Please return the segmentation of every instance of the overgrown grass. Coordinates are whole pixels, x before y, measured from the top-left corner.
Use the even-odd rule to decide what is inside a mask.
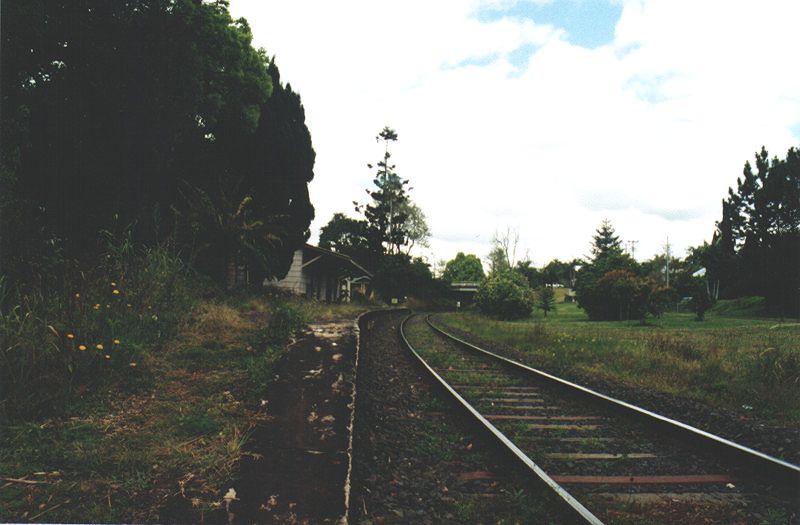
[[[181,260],[166,247],[136,250],[129,240],[110,237],[104,256],[96,266],[85,269],[71,261],[61,261],[58,267],[61,279],[50,278],[36,286],[13,285],[0,278],[0,421],[51,415],[63,410],[71,401],[95,393],[111,384],[135,389],[149,378],[141,365],[150,351],[173,336],[196,299],[189,291],[190,273]]]
[[[261,402],[290,336],[307,322],[352,318],[363,306],[320,305],[295,298],[219,293],[204,285],[166,248],[137,250],[125,240],[111,242],[102,263],[83,273],[67,269],[63,287],[22,294],[4,288],[0,355],[3,429],[0,435],[0,474],[11,481],[0,481],[0,506],[3,520],[74,522],[158,522],[163,505],[180,499],[201,514],[219,507],[221,498],[234,474],[250,431],[262,417]]]
[[[696,322],[692,314],[669,313],[643,327],[637,322],[589,322],[584,313],[572,304],[560,304],[557,311],[544,318],[540,314],[522,322],[504,322],[488,319],[475,313],[442,314],[438,318],[440,322],[520,350],[528,361],[546,370],[564,375],[589,374],[621,383],[640,386],[700,400],[716,406],[739,410],[743,407],[779,424],[792,425],[800,421],[800,326],[790,322],[784,323],[775,319],[730,317],[711,311],[704,322]]]

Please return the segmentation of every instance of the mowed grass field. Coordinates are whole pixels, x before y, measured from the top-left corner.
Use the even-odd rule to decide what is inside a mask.
[[[437,315],[439,322],[473,334],[480,338],[515,348],[525,354],[527,361],[547,371],[569,377],[592,375],[613,382],[642,387],[701,401],[710,405],[747,412],[776,424],[790,426],[800,424],[800,321],[752,317],[753,307],[746,302],[737,304],[723,302],[706,314],[706,321],[698,322],[691,313],[668,313],[643,325],[638,322],[593,322],[573,303],[559,303],[556,310],[545,317],[539,310],[529,319],[511,322],[493,320],[473,311]]]

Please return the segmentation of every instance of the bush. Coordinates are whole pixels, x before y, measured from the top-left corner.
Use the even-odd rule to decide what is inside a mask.
[[[622,269],[616,269],[607,272],[594,282],[586,284],[580,289],[579,304],[587,313],[592,320],[626,320],[637,319],[644,321],[647,315],[658,317],[664,312],[670,302],[671,292],[668,288],[656,284],[652,279],[639,277],[630,271]]]
[[[706,287],[705,282],[701,279],[695,278],[692,288],[692,298],[690,304],[691,310],[695,313],[697,321],[703,321],[706,312],[712,307],[713,303]]]
[[[492,275],[482,282],[477,291],[475,298],[478,308],[485,314],[507,320],[520,319],[530,316],[533,308],[535,299],[534,294],[528,285],[526,278],[518,273],[509,271]]]
[[[297,306],[290,304],[277,304],[271,312],[269,320],[266,326],[255,334],[252,340],[253,345],[257,350],[266,351],[275,347],[283,347],[289,340],[293,333],[305,326],[306,320],[304,312]]]

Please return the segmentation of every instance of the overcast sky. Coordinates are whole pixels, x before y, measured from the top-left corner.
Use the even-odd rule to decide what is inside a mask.
[[[317,158],[310,196],[317,211],[310,242],[317,242],[319,229],[337,210],[353,215],[352,200],[364,201],[375,172],[366,166],[379,160],[383,150],[374,138],[385,124],[396,129],[400,140],[391,149],[398,174],[411,180],[411,197],[424,210],[433,233],[428,259],[451,259],[459,250],[485,257],[495,230],[519,229],[520,251],[540,266],[556,257],[564,260],[588,254],[592,233],[607,217],[623,240],[637,240],[635,258],[642,260],[662,251],[668,236],[674,254],[682,256],[687,248],[710,239],[721,211],[720,202],[754,152],[764,144],[772,155],[784,157],[788,147],[800,145],[800,70],[798,66],[800,2],[793,0],[556,0],[314,1],[230,0],[232,16],[248,18],[256,46],[275,56],[284,81],[301,94]]]

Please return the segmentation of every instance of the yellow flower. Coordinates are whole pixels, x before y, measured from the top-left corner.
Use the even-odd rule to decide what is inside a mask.
[[[110,304],[107,304],[105,305],[107,309],[110,308]]]
[[[105,359],[107,359],[107,360],[111,358],[111,356],[107,354],[105,355]]]
[[[114,339],[113,342],[115,345],[119,345],[120,344],[120,340],[118,339]]]
[[[96,303],[93,308],[96,310],[99,310],[100,308],[100,304],[98,303]]]
[[[66,336],[68,339],[74,339],[74,334],[70,333],[66,334]]]
[[[137,365],[137,363],[135,362],[131,362],[129,366],[132,368],[135,368]]]
[[[105,349],[104,348],[103,344],[99,343],[97,344],[96,345],[96,349],[101,350]]]
[[[88,348],[84,345],[82,344],[78,346],[79,350],[84,351]]]
[[[75,293],[75,298],[80,298],[80,293]]]
[[[114,289],[112,292],[112,294],[117,295],[121,294],[119,293],[121,292],[117,289]]]
[[[114,282],[112,282],[110,283],[112,287],[115,287],[116,285],[116,283]]]

